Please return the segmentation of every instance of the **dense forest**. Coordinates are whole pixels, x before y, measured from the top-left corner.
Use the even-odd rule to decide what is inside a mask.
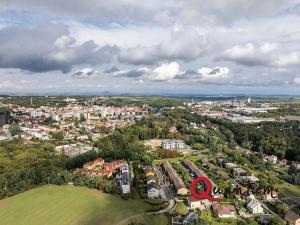
[[[241,146],[255,151],[262,152],[269,155],[273,154],[277,156],[281,159],[285,158],[289,160],[296,161],[300,161],[300,122],[272,123],[265,123],[257,125],[243,124],[235,124],[225,121],[215,121],[216,124],[223,126],[223,130],[226,131],[227,129],[234,134],[234,140]]]
[[[57,178],[64,168],[64,160],[60,157],[54,154],[53,146],[48,143],[43,143],[32,145],[26,145],[19,141],[4,142],[0,144],[0,198],[13,195],[20,192],[30,189],[38,185],[48,183],[56,183]]]

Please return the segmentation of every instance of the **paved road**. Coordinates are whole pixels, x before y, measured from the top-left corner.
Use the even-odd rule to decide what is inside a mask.
[[[173,198],[173,200],[169,200],[169,205],[165,208],[161,210],[156,212],[150,212],[145,214],[155,214],[153,215],[158,214],[160,214],[168,212],[172,210],[176,207],[176,202]]]

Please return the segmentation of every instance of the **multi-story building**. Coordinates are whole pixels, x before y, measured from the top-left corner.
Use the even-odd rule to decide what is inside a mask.
[[[120,184],[121,189],[122,193],[122,194],[126,194],[130,193],[130,186],[129,173],[128,164],[126,163],[124,163],[120,168],[121,175]]]
[[[166,150],[177,149],[181,149],[185,147],[185,145],[184,141],[180,140],[163,140],[161,144],[162,149]]]

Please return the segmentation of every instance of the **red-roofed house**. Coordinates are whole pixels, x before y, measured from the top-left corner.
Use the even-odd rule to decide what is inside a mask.
[[[223,205],[219,204],[216,204],[212,205],[213,210],[215,214],[218,218],[232,218],[236,216],[236,212],[234,206],[230,205]]]

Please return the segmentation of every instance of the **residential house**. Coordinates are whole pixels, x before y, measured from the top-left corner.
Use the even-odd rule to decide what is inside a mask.
[[[209,200],[205,199],[197,199],[192,196],[189,196],[188,198],[188,202],[189,208],[194,210],[195,209],[205,210],[206,209],[210,207],[211,206],[211,202]]]
[[[259,201],[255,200],[253,200],[247,204],[247,209],[253,214],[261,214],[263,213],[263,209]]]
[[[286,214],[284,218],[286,222],[290,225],[300,225],[300,216],[293,212],[294,211],[289,210]]]
[[[232,163],[228,162],[230,163],[225,163],[224,167],[225,165],[225,168],[230,169],[232,169],[238,166],[234,163]]]
[[[215,214],[218,218],[232,218],[236,217],[236,211],[234,207],[235,206],[229,205],[214,204],[213,203],[212,208]]]
[[[190,212],[183,220],[182,224],[189,224],[196,220],[197,220],[198,216],[195,212]]]
[[[272,218],[272,215],[266,214],[268,215],[262,215],[258,217],[260,218],[257,219],[260,224],[265,224],[266,225],[267,223],[268,225]]]
[[[245,169],[239,168],[233,168],[233,173],[237,176],[247,176],[247,171],[243,170]]]
[[[146,177],[146,180],[147,184],[152,182],[156,183],[156,179],[155,176],[150,176]]]
[[[83,166],[84,169],[94,169],[95,167],[99,167],[103,165],[104,164],[104,160],[101,158],[99,158],[95,160],[90,162],[85,163]]]
[[[154,182],[151,182],[147,184],[147,192],[148,198],[152,198],[151,199],[155,198],[159,198],[160,196],[160,186]]]
[[[273,155],[269,156],[267,156],[266,155],[265,160],[272,162],[272,164],[276,164],[277,160],[277,156]]]
[[[250,183],[254,183],[258,181],[260,181],[258,180],[260,179],[255,176],[244,176],[243,179],[250,182]]]

